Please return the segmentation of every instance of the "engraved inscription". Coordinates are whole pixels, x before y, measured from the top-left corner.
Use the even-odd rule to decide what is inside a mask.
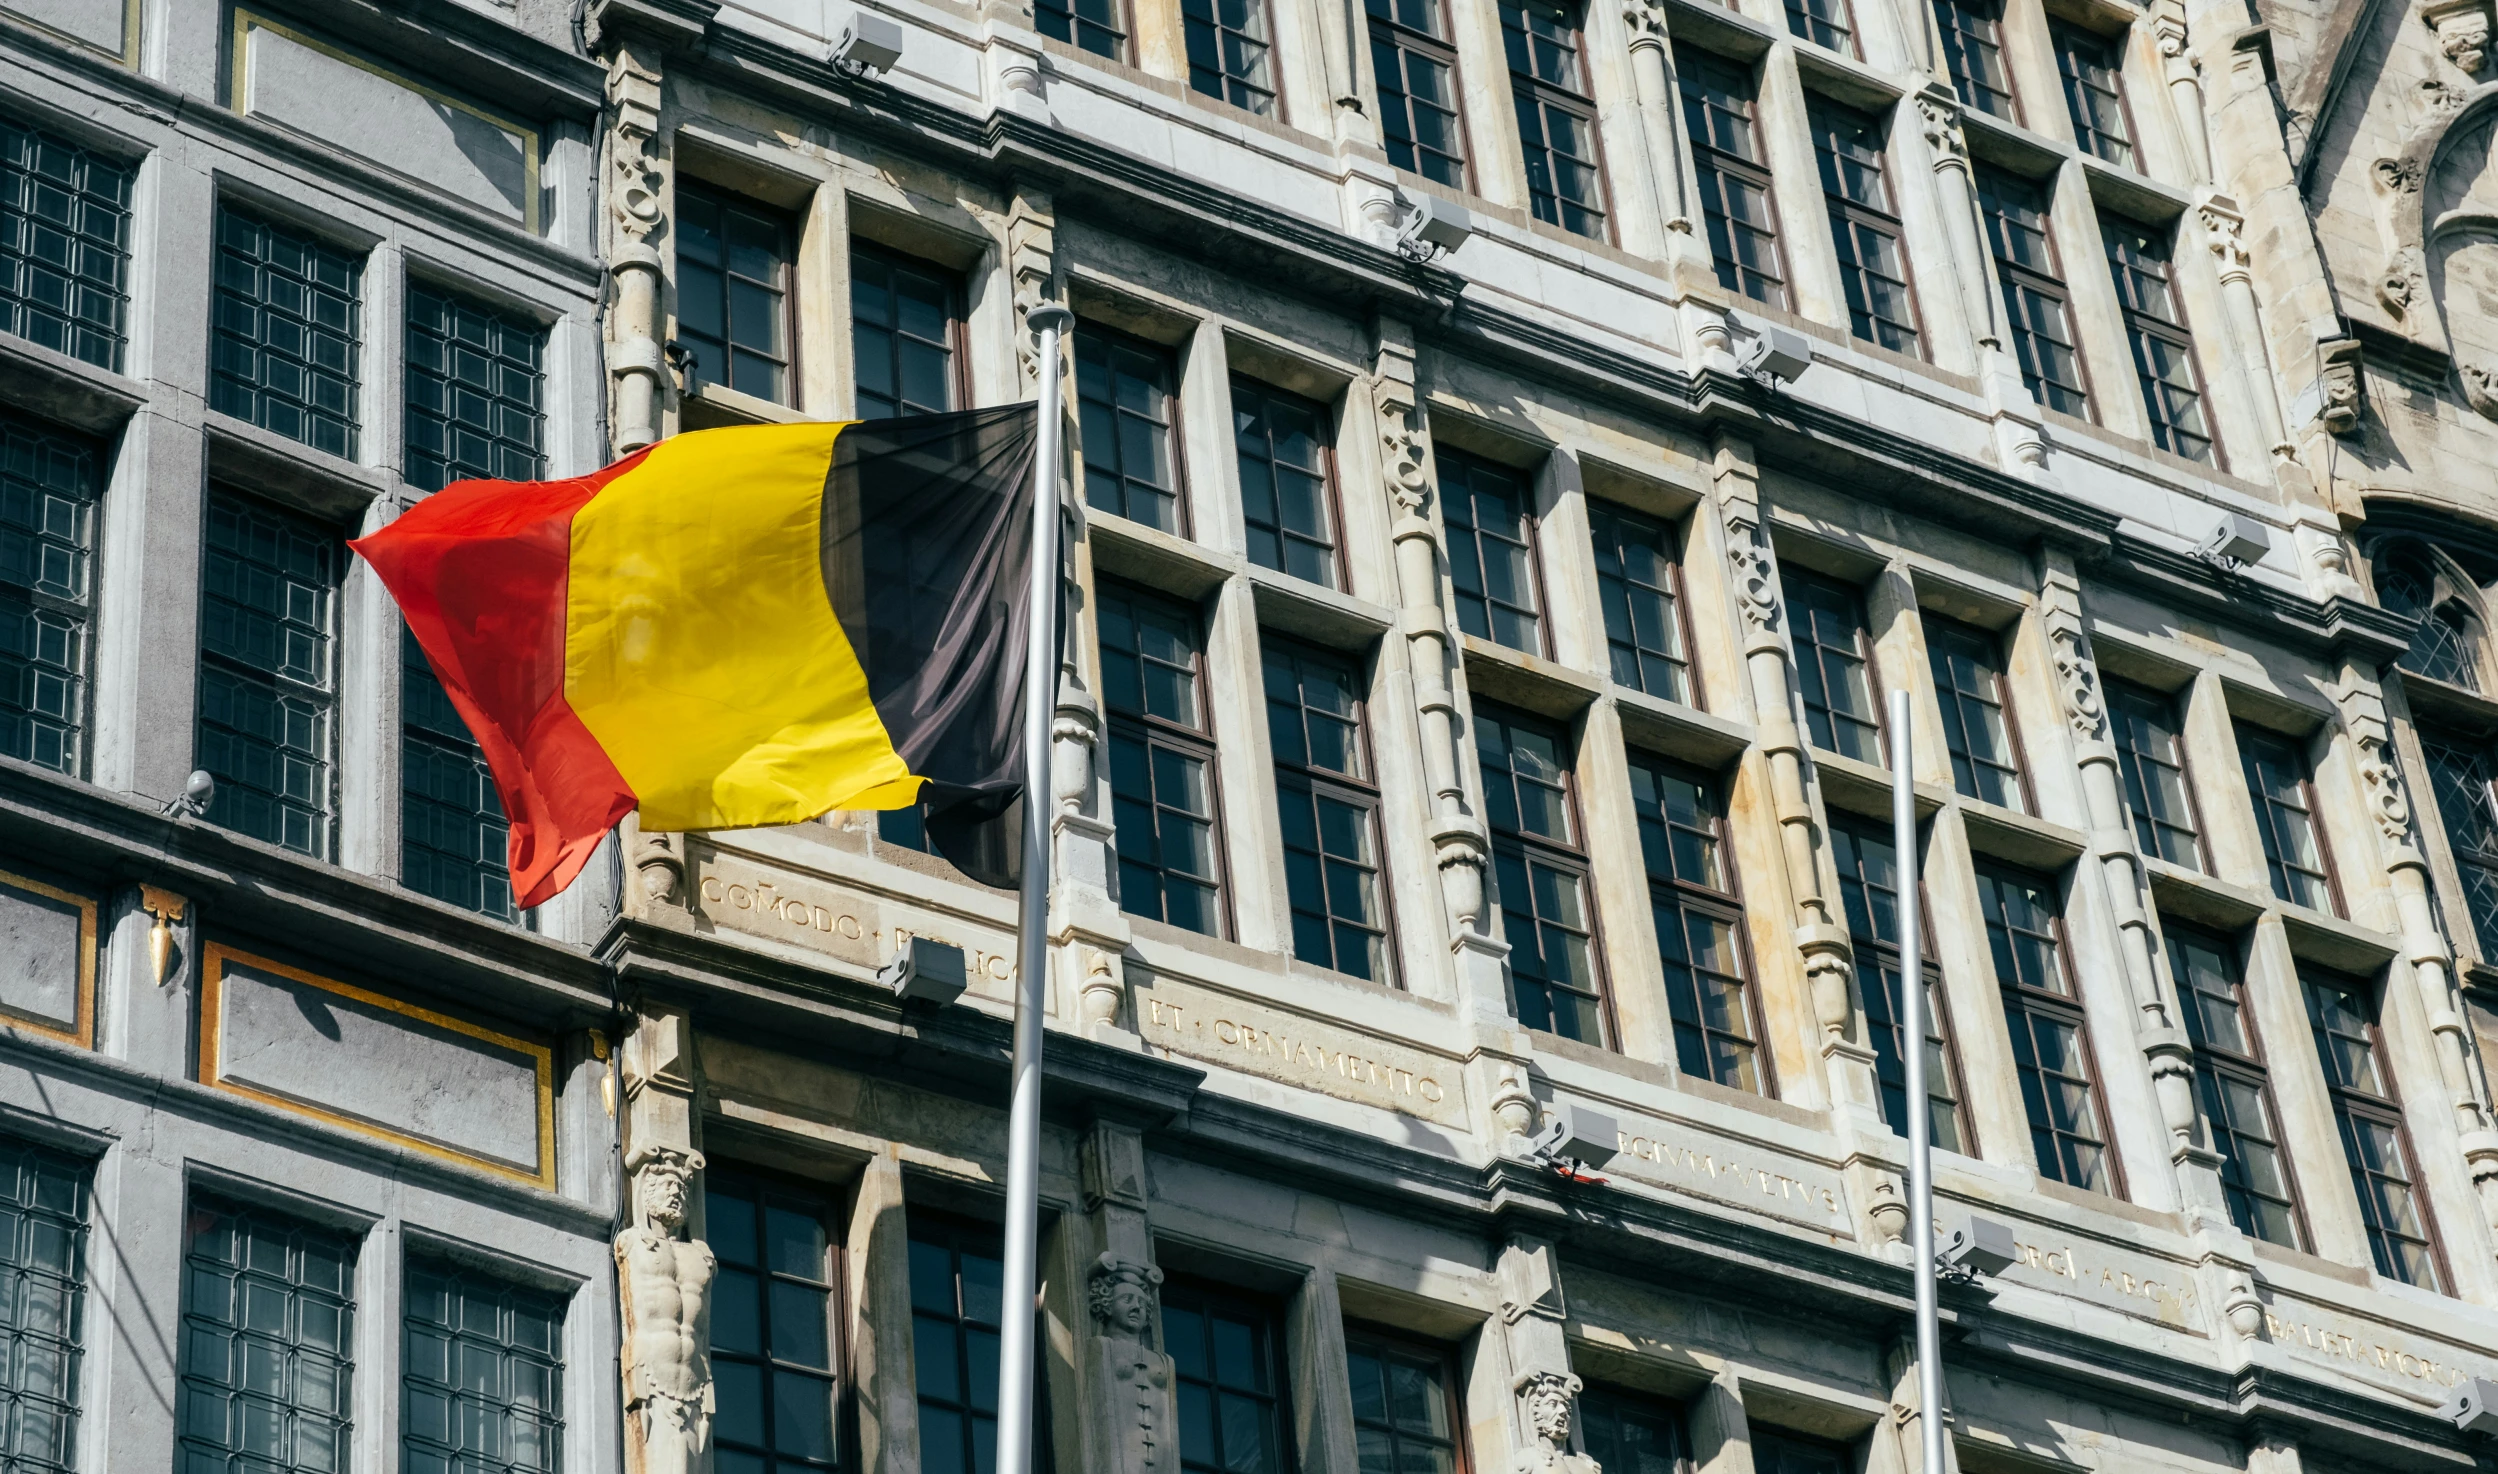
[[[1447,1061],[1408,1048],[1209,991],[1177,987],[1169,979],[1152,978],[1139,985],[1137,1017],[1147,1041],[1170,1050],[1345,1099],[1452,1125],[1464,1124],[1461,1092]]]
[[[1607,1170],[1841,1234],[1852,1234],[1844,1188],[1836,1174],[1754,1146],[1729,1142],[1659,1123],[1640,1132],[1625,1128],[1619,1132],[1620,1155]]]

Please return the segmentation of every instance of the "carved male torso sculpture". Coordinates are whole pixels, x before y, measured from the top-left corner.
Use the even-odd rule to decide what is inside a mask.
[[[630,1444],[638,1443],[638,1474],[700,1474],[706,1464],[713,1399],[708,1349],[709,1290],[716,1271],[716,1259],[707,1244],[678,1238],[687,1216],[687,1174],[702,1165],[700,1156],[660,1147],[636,1154],[638,1222],[615,1242],[625,1316],[623,1369]]]

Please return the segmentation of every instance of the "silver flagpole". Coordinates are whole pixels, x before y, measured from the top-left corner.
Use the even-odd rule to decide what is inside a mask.
[[[1045,305],[1031,310],[1027,323],[1039,338],[1040,420],[1035,461],[1025,731],[1025,787],[1016,1005],[1014,1015],[999,1373],[996,1474],[1030,1474],[1034,1428],[1037,1202],[1044,1011],[1047,997],[1047,928],[1051,875],[1050,740],[1060,662],[1059,506],[1057,492],[1061,413],[1060,341],[1074,319],[1064,307]]]
[[[1908,1116],[1910,1236],[1913,1259],[1922,1474],[1944,1474],[1944,1454],[1931,1167],[1930,1100],[1926,1079],[1926,1000],[1922,979],[1920,888],[1909,693],[1900,689],[1891,693],[1889,731],[1892,758],[1894,845],[1902,972],[1899,1010]]]

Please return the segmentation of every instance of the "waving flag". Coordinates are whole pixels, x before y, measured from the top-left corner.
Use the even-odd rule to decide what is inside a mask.
[[[510,873],[519,905],[536,906],[568,886],[607,829],[636,808],[649,829],[703,830],[797,823],[836,809],[924,808],[933,845],[989,884],[1015,884],[1013,813],[1023,789],[1022,717],[1029,591],[1029,490],[1038,416],[1029,405],[894,420],[740,427],[680,434],[591,475],[557,482],[456,482],[353,547],[382,578],[488,761],[510,824]]]

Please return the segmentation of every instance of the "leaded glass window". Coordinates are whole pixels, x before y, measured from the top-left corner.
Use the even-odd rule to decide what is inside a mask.
[[[461,478],[533,481],[545,476],[544,329],[510,314],[413,281],[409,285],[405,481],[429,492]]]
[[[362,259],[304,232],[226,207],[217,214],[215,327],[209,407],[351,461],[358,453]]]
[[[2493,799],[2493,765],[2486,749],[2439,740],[2423,731],[2422,748],[2437,807],[2455,864],[2482,960],[2498,961],[2498,799]]]
[[[91,1169],[85,1162],[23,1142],[0,1141],[0,1466],[15,1474],[69,1470],[74,1468],[86,1330],[84,1285]]]
[[[87,695],[87,666],[92,610],[93,549],[102,471],[100,449],[86,438],[0,411],[0,754],[71,775],[83,771]]]
[[[291,513],[222,491],[209,496],[203,568],[197,763],[217,780],[209,821],[325,861],[332,853],[335,806],[335,704],[334,616],[340,543],[328,530]]]
[[[2379,552],[2372,567],[2379,601],[2386,609],[2418,620],[2407,650],[2398,663],[2402,669],[2478,692],[2479,623],[2457,594],[2458,579],[2442,574],[2438,562],[2417,544],[2401,541]]]
[[[413,634],[402,627],[402,880],[411,889],[444,902],[509,921],[517,915],[508,872],[508,823],[481,747],[452,703]]]
[[[401,1474],[553,1474],[563,1467],[563,1299],[554,1293],[511,1283],[447,1261],[411,1259],[405,1287]]]
[[[131,202],[136,169],[61,138],[0,117],[0,330],[109,370],[120,371],[127,337]]]
[[[705,1238],[719,1258],[710,1333],[716,1396],[714,1474],[808,1474],[838,1465],[838,1255],[827,1226],[827,1204],[811,1193],[716,1168],[705,1174]]]
[[[352,1450],[355,1240],[347,1233],[260,1208],[203,1196],[192,1199],[187,1220],[178,1393],[178,1474],[347,1474]]]
[[[1681,599],[1681,571],[1673,528],[1660,521],[1597,503],[1590,503],[1590,525],[1612,675],[1617,682],[1668,701],[1690,704],[1693,696]]]

